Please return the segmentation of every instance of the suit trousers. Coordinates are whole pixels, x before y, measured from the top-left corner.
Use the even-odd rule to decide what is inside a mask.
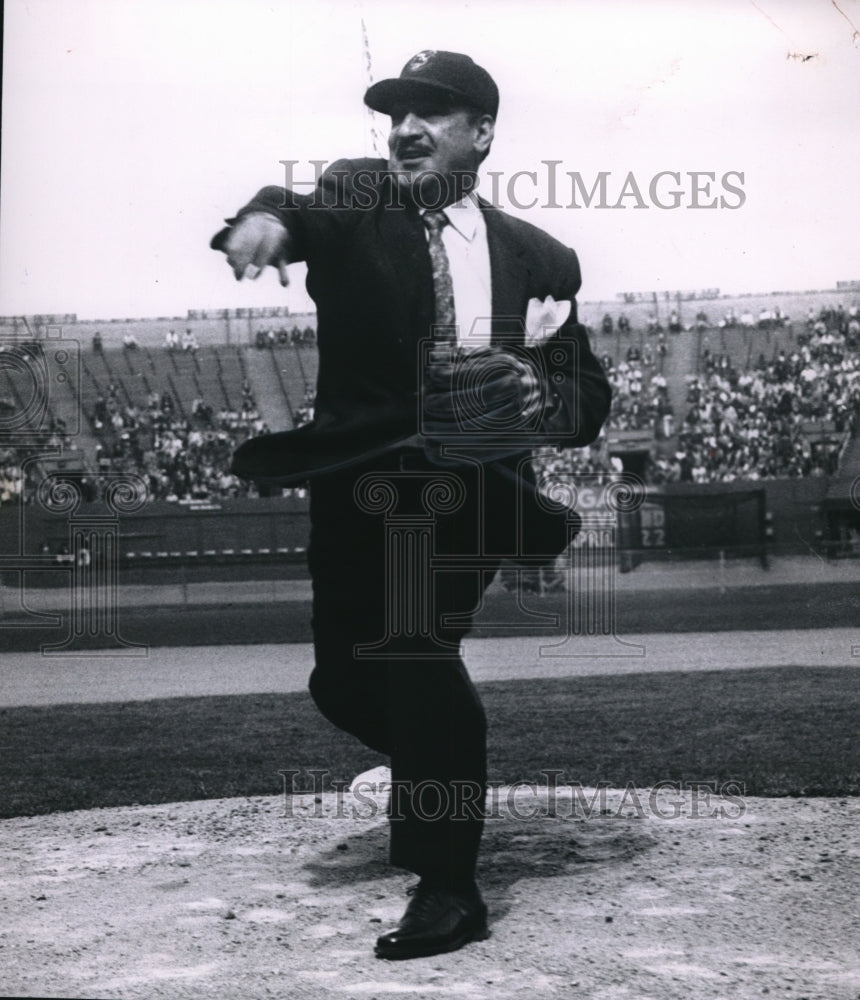
[[[391,863],[427,878],[456,885],[472,879],[482,832],[486,776],[486,720],[481,700],[460,656],[460,642],[471,626],[472,617],[499,561],[479,557],[483,504],[474,468],[441,469],[429,463],[422,452],[400,450],[363,466],[315,479],[311,488],[311,534],[309,561],[313,584],[313,626],[315,662],[309,691],[323,714],[335,725],[391,759],[392,787],[389,809]]]

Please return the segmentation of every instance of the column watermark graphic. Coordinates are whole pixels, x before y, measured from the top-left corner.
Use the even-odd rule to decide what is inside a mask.
[[[107,475],[103,498],[104,510],[92,511],[88,507],[81,511],[83,495],[79,486],[63,474],[54,474],[43,479],[37,492],[37,500],[49,513],[68,515],[71,608],[68,634],[60,643],[43,645],[43,655],[111,655],[139,656],[148,654],[148,646],[129,641],[121,636],[119,618],[119,557],[120,515],[139,511],[147,501],[146,483],[138,476],[128,473]],[[96,651],[90,647],[95,641],[99,647]]]
[[[419,434],[401,456],[411,468],[370,473],[359,480],[353,498],[360,511],[384,518],[383,570],[386,599],[384,631],[375,642],[355,647],[355,657],[420,659],[456,656],[459,642],[488,603],[482,586],[474,586],[475,605],[448,601],[455,578],[489,579],[501,568],[516,580],[516,609],[507,609],[504,622],[480,620],[482,625],[503,626],[509,635],[545,627],[562,633],[562,639],[540,645],[538,655],[556,658],[645,656],[645,646],[622,639],[618,634],[616,590],[620,519],[636,514],[646,499],[645,481],[630,472],[594,475],[543,472],[538,480],[532,465],[532,449],[550,437],[575,437],[587,432],[577,406],[580,351],[575,336],[559,337],[560,326],[526,331],[522,317],[511,317],[504,334],[476,348],[456,346],[457,331],[419,343]],[[562,610],[530,607],[524,579],[549,568],[565,583],[566,597]],[[499,321],[477,320],[463,342],[473,344]],[[457,514],[455,529],[447,518]]]
[[[617,632],[616,584],[619,553],[619,518],[635,513],[645,501],[646,489],[644,481],[632,472],[611,475],[553,473],[543,481],[540,495],[557,501],[561,500],[572,510],[578,510],[580,521],[578,533],[568,548],[560,569],[564,576],[567,598],[565,635],[562,641],[540,645],[541,657],[640,657],[645,655],[645,646],[622,639]],[[590,497],[587,505],[578,501],[586,494]]]
[[[438,631],[433,580],[433,568],[436,515],[454,513],[464,503],[466,492],[461,476],[448,472],[427,473],[404,471],[399,473],[367,474],[356,483],[353,497],[360,510],[383,517],[385,530],[383,550],[386,618],[383,635],[378,642],[357,645],[354,651],[356,658],[393,658],[428,659],[447,658],[457,653],[459,643],[446,640]],[[404,496],[413,499],[417,490],[418,504],[403,505]],[[427,647],[415,648],[414,639],[428,639]]]
[[[92,478],[83,452],[77,445],[83,434],[82,359],[79,341],[65,336],[62,327],[50,324],[34,333],[25,318],[22,329],[0,337],[0,445],[15,461],[18,472],[16,502],[2,506],[4,543],[0,556],[0,572],[4,586],[3,629],[54,629],[63,637],[40,645],[45,656],[147,655],[148,648],[123,637],[119,619],[120,532],[121,516],[139,511],[149,498],[145,481],[134,473],[99,472],[100,498],[94,503]],[[32,607],[34,591],[51,596],[52,609],[48,612]]]

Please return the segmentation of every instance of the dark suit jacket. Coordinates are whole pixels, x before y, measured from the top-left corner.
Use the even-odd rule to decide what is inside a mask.
[[[319,370],[314,423],[298,430],[256,439],[238,449],[232,470],[243,477],[286,484],[307,478],[318,466],[318,454],[370,454],[420,431],[421,342],[430,336],[434,306],[432,274],[425,233],[415,208],[404,203],[384,160],[339,160],[326,171],[313,195],[300,195],[279,187],[264,187],[235,217],[261,211],[277,216],[289,229],[298,259],[308,264],[307,288],[318,309]],[[575,298],[581,283],[577,254],[542,231],[482,202],[489,246],[492,289],[492,343],[525,352],[540,371],[557,405],[523,442],[522,450],[503,459],[508,485],[497,484],[501,494],[510,494],[517,478],[535,482],[527,459],[535,442],[579,447],[594,441],[609,411],[610,390],[600,364],[591,351],[584,326],[577,323]],[[530,298],[571,301],[570,316],[555,336],[535,347],[524,347],[524,322]],[[214,236],[211,246],[221,250],[228,228]]]

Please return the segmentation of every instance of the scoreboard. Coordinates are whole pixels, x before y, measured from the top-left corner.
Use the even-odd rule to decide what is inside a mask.
[[[638,512],[639,516],[639,547],[644,549],[653,548],[664,548],[666,544],[666,513],[664,505],[646,501]]]
[[[644,503],[636,510],[619,516],[619,545],[621,549],[681,556],[712,555],[717,551],[741,555],[757,555],[766,566],[766,540],[765,491],[763,487],[741,490],[724,485],[704,484],[680,484],[661,491],[649,489]]]

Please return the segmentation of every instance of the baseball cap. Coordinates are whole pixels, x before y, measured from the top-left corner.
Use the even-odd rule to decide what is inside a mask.
[[[364,101],[372,109],[388,115],[397,103],[434,93],[446,95],[453,100],[495,117],[498,111],[499,99],[498,88],[489,73],[464,54],[438,50],[423,50],[411,58],[402,69],[400,77],[380,81],[370,87],[365,94]]]

